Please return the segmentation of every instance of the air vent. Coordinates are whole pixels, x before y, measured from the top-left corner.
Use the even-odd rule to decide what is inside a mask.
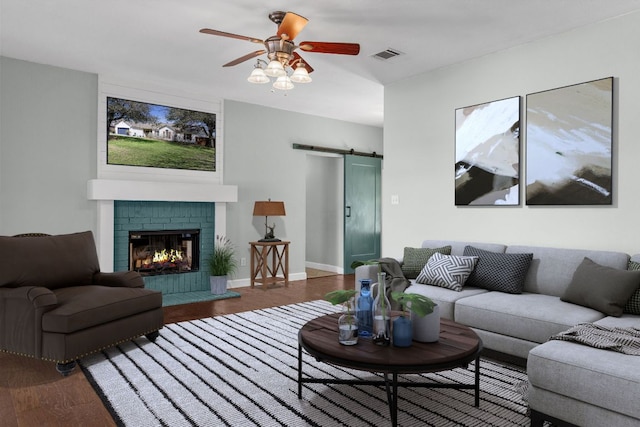
[[[373,55],[371,56],[373,57],[380,60],[388,60],[403,54],[403,53],[397,50],[389,48]]]

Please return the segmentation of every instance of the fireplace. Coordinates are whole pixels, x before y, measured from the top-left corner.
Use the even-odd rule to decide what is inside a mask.
[[[129,270],[136,271],[145,276],[186,273],[194,272],[199,270],[199,264],[200,230],[196,229],[189,230],[137,230],[129,231]]]
[[[199,257],[191,257],[199,262],[199,270],[181,274],[164,274],[144,277],[145,288],[161,291],[164,295],[206,291],[210,290],[209,273],[204,262],[209,258],[213,250],[216,232],[223,234],[226,229],[226,204],[238,201],[238,190],[236,185],[221,185],[222,176],[212,179],[199,179],[195,181],[176,176],[169,181],[159,180],[144,181],[139,179],[128,180],[123,177],[118,179],[102,174],[101,178],[89,180],[87,184],[87,200],[97,201],[97,219],[96,242],[101,268],[105,271],[128,271],[130,266],[129,253],[129,230],[161,230],[200,229]]]
[[[215,241],[215,204],[208,202],[127,201],[117,200],[114,203],[113,221],[114,271],[128,271],[137,265],[132,262],[132,246],[130,235],[140,235],[141,237],[150,232],[190,234],[194,231],[199,231],[197,245],[192,238],[191,251],[191,271],[163,270],[161,274],[151,274],[147,271],[142,271],[146,288],[162,291],[164,295],[209,290],[209,273],[204,262],[212,253]],[[140,241],[142,247],[147,246],[146,242]],[[164,246],[169,252],[172,247]],[[181,246],[174,242],[174,246]]]

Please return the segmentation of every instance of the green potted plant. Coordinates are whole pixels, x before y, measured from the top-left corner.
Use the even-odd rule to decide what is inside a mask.
[[[231,240],[224,236],[220,235],[216,235],[216,242],[212,253],[207,260],[207,264],[210,275],[211,294],[221,294],[226,293],[228,277],[236,272],[237,268],[237,260],[235,254],[235,250]]]
[[[345,311],[338,319],[338,328],[339,332],[338,337],[339,342],[344,345],[353,345],[357,344],[358,338],[358,324],[354,309],[355,307],[355,300],[356,290],[352,289],[346,290],[341,289],[327,293],[324,298],[334,305],[342,304]]]
[[[425,296],[417,294],[395,291],[391,293],[391,297],[401,305],[402,311],[401,316],[394,320],[393,327],[393,342],[395,346],[402,347],[406,347],[410,346],[413,339],[423,342],[433,342],[438,340],[439,334],[439,307],[434,301]]]

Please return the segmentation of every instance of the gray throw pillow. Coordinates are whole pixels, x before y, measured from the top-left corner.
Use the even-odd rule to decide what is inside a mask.
[[[467,256],[478,256],[478,261],[476,267],[467,280],[467,285],[474,286],[490,290],[516,294],[522,293],[524,282],[534,254],[528,253],[499,253],[487,251],[471,246],[466,246],[464,250],[463,254]]]
[[[422,270],[431,256],[437,252],[447,255],[451,254],[451,246],[446,246],[439,248],[419,248],[405,247],[402,266],[402,272],[407,279],[416,279],[419,274]]]
[[[431,256],[416,280],[417,283],[428,284],[446,288],[456,291],[461,291],[463,286],[477,262],[477,257],[469,256],[462,256],[444,255],[436,252]]]
[[[627,302],[625,306],[623,312],[631,314],[640,315],[640,286]],[[640,263],[633,261],[629,261],[628,266],[628,270],[635,271],[640,270]]]
[[[640,285],[640,271],[622,270],[600,265],[586,257],[574,273],[572,280],[560,300],[595,309],[605,314],[618,317],[622,315],[626,303]]]

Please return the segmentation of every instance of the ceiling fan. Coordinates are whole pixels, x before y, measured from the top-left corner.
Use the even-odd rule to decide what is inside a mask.
[[[296,45],[293,40],[306,25],[309,20],[292,12],[274,11],[268,15],[270,20],[278,26],[277,33],[265,40],[206,28],[200,29],[201,33],[244,40],[258,44],[262,44],[265,48],[244,55],[223,65],[223,67],[235,66],[250,59],[257,57],[266,53],[269,60],[268,64],[264,61],[259,59],[251,75],[248,80],[253,83],[270,83],[269,77],[274,77],[278,79],[274,84],[274,88],[281,89],[293,89],[291,81],[302,83],[311,82],[309,75],[314,69],[295,51],[298,47],[305,52],[350,55],[359,55],[360,45],[356,43],[322,42],[304,41]],[[290,79],[287,73],[287,68],[294,69]],[[266,64],[266,69],[262,69],[262,64]]]

